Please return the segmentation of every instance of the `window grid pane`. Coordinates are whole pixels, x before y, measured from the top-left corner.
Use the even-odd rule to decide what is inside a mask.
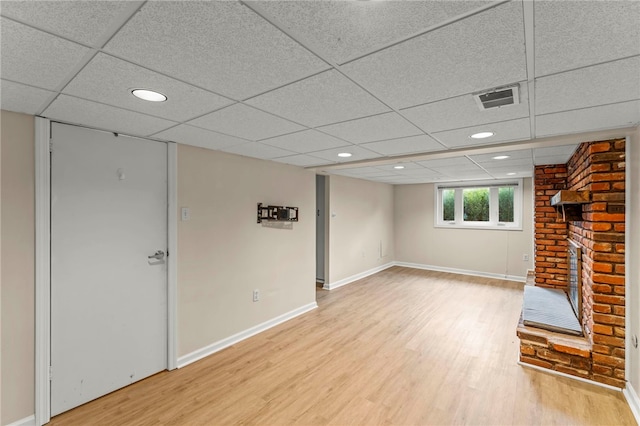
[[[445,221],[455,221],[455,189],[444,189],[442,192],[442,219]]]
[[[463,189],[463,211],[464,215],[463,220],[467,222],[488,222],[490,219],[490,215],[489,188],[475,188],[471,189]]]
[[[499,207],[498,205],[499,219],[498,217],[499,222],[506,222],[510,223],[514,222],[514,187],[500,187],[498,195],[499,195]]]

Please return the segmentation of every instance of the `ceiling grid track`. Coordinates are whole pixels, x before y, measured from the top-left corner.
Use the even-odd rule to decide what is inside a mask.
[[[392,112],[394,112],[403,118],[407,122],[423,132],[423,134],[431,138],[441,145],[445,149],[449,149],[445,144],[408,118],[398,109],[392,106],[387,102],[367,88],[341,68],[338,64],[328,59],[327,55],[322,53],[320,49],[314,46],[309,41],[303,41],[304,37],[297,34],[293,34],[292,31],[287,29],[273,17],[268,14],[263,8],[257,7],[255,3],[248,3],[243,1],[242,3],[279,30],[288,36],[293,40],[331,66],[343,76],[380,102]],[[415,39],[415,36],[410,37]]]

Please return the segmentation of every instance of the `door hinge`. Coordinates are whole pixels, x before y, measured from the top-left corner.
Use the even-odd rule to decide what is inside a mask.
[[[49,381],[53,380],[52,379],[53,369],[52,371],[52,366],[49,366],[48,371]]]
[[[49,142],[49,151],[52,152],[53,148],[53,143],[51,139]]]

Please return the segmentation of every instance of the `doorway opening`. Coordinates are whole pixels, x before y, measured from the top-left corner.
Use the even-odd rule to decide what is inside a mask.
[[[326,229],[327,231],[326,216],[327,205],[326,196],[327,192],[326,189],[327,177],[322,175],[316,175],[316,285],[321,288],[324,284],[326,278],[325,274],[326,270]]]

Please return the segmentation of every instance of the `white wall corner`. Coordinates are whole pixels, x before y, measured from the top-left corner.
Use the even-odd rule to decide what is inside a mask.
[[[451,273],[456,274],[499,279],[512,281],[526,283],[526,276],[518,276],[492,273],[454,268],[445,267],[405,262],[394,262],[395,266],[434,271]]]
[[[178,216],[177,218],[178,199],[177,143],[167,142],[168,164],[168,194],[168,221],[167,250],[168,254],[167,283],[168,319],[167,340],[168,338],[167,353],[167,369],[170,370],[177,368],[178,364],[177,350],[178,344],[177,314],[178,284],[178,264],[177,260],[178,254]]]
[[[16,421],[7,425],[8,426],[36,426],[35,415],[32,415],[25,418]]]
[[[181,368],[235,344],[239,342],[294,318],[319,307],[316,302],[312,302],[267,321],[216,342],[178,358],[177,368]]]
[[[41,117],[35,117],[35,192],[36,196],[35,205],[35,264],[35,398],[35,412],[34,423],[39,425],[48,423],[50,419],[50,387],[49,376],[50,354],[50,195],[50,147],[51,129],[49,120]]]
[[[368,270],[351,276],[337,281],[332,283],[325,282],[322,289],[328,290],[332,290],[345,285],[352,283],[356,281],[374,274],[389,268],[396,265],[392,262],[385,264]]]
[[[630,382],[627,381],[626,388],[622,390],[626,400],[635,418],[637,423],[640,424],[640,399],[638,395],[633,387]]]

